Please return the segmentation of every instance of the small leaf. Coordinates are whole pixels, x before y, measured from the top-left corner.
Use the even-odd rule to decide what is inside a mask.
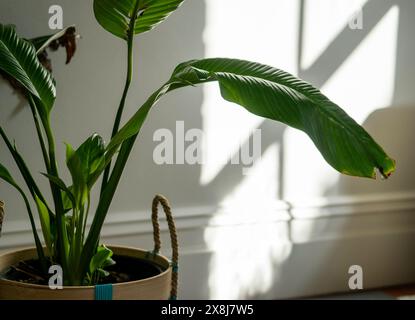
[[[94,0],[94,13],[97,20],[101,26],[109,32],[120,38],[127,40],[131,26],[133,29],[133,33],[137,35],[151,30],[163,21],[182,4],[184,0],[132,0],[128,1],[124,0]]]
[[[100,245],[97,249],[97,251],[91,260],[89,267],[89,271],[91,275],[96,271],[105,267],[106,266],[110,265],[113,261],[111,258],[113,254],[113,252],[104,245]]]

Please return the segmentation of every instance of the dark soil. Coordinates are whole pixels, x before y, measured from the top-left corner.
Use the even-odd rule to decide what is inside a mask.
[[[99,282],[99,284],[120,283],[139,280],[155,276],[163,272],[162,268],[158,265],[150,262],[146,260],[114,255],[112,260],[116,261],[116,264],[106,268],[105,270],[109,272],[109,276],[102,278]],[[3,272],[0,272],[0,277],[10,280],[26,283],[42,285],[48,285],[48,279],[50,275],[44,275],[40,270],[40,265],[38,260],[29,260],[27,261],[22,261],[12,266]]]

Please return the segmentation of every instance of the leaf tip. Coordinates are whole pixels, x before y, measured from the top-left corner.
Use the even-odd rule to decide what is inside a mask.
[[[394,159],[388,158],[388,166],[380,167],[379,170],[381,173],[383,178],[386,179],[387,179],[393,174],[396,169],[396,162]]]

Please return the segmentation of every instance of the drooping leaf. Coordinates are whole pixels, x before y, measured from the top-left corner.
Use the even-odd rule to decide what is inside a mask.
[[[151,96],[119,131],[108,144],[106,153],[111,156],[120,148],[119,154],[110,178],[105,188],[98,206],[86,241],[81,259],[81,269],[86,271],[88,262],[98,241],[100,232],[118,183],[138,134],[151,109],[163,95],[170,91],[186,86],[215,81],[219,83],[222,95],[227,100],[241,105],[254,114],[267,118],[285,123],[308,134],[325,158],[334,168],[343,173],[351,175],[374,178],[376,168],[387,178],[395,169],[395,161],[388,156],[366,131],[345,113],[342,109],[332,102],[317,89],[305,82],[281,70],[253,62],[239,60],[218,58],[214,59],[195,60],[181,64],[175,69],[170,80]]]
[[[116,36],[121,38],[127,40],[129,32],[133,30],[133,34],[139,34],[151,30],[164,20],[182,4],[184,0],[94,0],[94,10],[95,16],[100,25],[105,29]]]
[[[0,24],[0,70],[24,87],[28,92],[41,102],[43,109],[38,111],[44,119],[50,112],[55,101],[56,93],[54,82],[50,74],[40,63],[37,57],[36,51],[33,45],[29,42],[19,37],[15,31],[13,26]]]
[[[329,164],[341,173],[356,176],[375,178],[377,168],[383,176],[388,177],[395,169],[395,163],[363,128],[350,117],[338,106],[327,98],[316,88],[284,71],[268,66],[248,61],[229,59],[205,59],[192,61],[178,65],[167,85],[169,91],[186,86],[215,81],[219,83],[221,94],[224,99],[238,104],[254,114],[270,119],[279,121],[305,132],[311,139]],[[137,132],[137,123],[140,127],[143,121],[140,109],[111,142],[110,146],[116,145],[133,135]]]

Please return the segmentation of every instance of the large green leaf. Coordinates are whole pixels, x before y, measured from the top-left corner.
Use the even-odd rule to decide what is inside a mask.
[[[184,0],[94,0],[94,11],[96,19],[103,28],[120,38],[127,40],[129,34],[138,34],[143,33],[152,29],[164,20],[183,3]]]
[[[176,68],[170,80],[152,95],[146,102],[117,133],[107,146],[107,152],[110,156],[121,146],[118,157],[111,175],[102,195],[85,245],[80,264],[81,271],[86,272],[87,264],[98,241],[101,229],[122,173],[137,137],[151,109],[163,95],[170,91],[183,87],[214,81],[218,81],[222,96],[227,100],[241,105],[254,114],[270,119],[279,121],[305,132],[311,138],[326,160],[336,169],[342,173],[351,175],[375,178],[377,168],[387,178],[395,169],[395,163],[362,127],[347,115],[342,109],[332,102],[317,89],[305,82],[283,71],[269,66],[247,61],[217,58],[213,59],[195,60],[181,64]]]
[[[37,57],[36,51],[33,45],[29,42],[21,38],[17,35],[13,26],[0,24],[0,69],[22,85],[29,92],[42,103],[44,110],[39,110],[44,118],[51,110],[55,100],[56,92],[53,80],[50,74],[40,63]]]
[[[328,163],[340,172],[348,175],[375,178],[377,168],[385,178],[395,170],[395,163],[363,128],[350,117],[338,106],[327,98],[316,88],[284,71],[268,66],[257,63],[241,60],[217,58],[213,59],[195,60],[181,64],[175,70],[169,82],[164,87],[164,91],[170,91],[181,87],[214,81],[219,83],[221,93],[224,99],[238,104],[255,114],[269,119],[276,120],[303,131],[310,137]],[[135,134],[140,128],[148,111],[143,114],[144,110],[140,109],[112,140],[109,146],[114,147]]]

